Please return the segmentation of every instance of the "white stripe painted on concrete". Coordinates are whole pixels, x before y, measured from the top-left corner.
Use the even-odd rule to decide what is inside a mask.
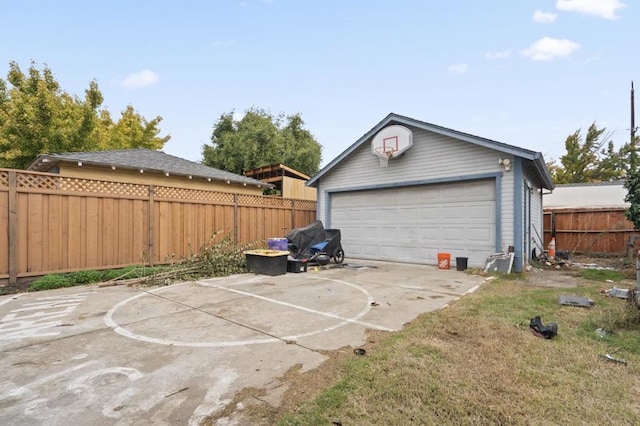
[[[396,331],[385,327],[374,324],[343,317],[335,314],[316,310],[282,301],[280,301],[252,293],[198,281],[197,284],[208,287],[211,287],[254,298],[265,301],[300,310],[310,313],[344,321],[364,326],[370,328],[383,331]],[[366,291],[367,290],[361,289],[368,297],[368,303],[370,304],[373,300]],[[349,283],[341,282],[343,284],[350,285]],[[328,280],[331,281],[339,281],[337,280]]]
[[[368,313],[373,300],[367,291],[357,285],[343,281],[319,277],[314,279],[335,282],[355,288],[364,294],[367,298],[367,303],[364,309],[351,318],[344,318],[337,315],[319,311],[309,310],[310,313],[320,314],[340,320],[341,322],[325,328],[304,333],[280,337],[271,337],[251,339],[237,341],[187,342],[173,340],[142,335],[131,331],[116,322],[113,317],[116,311],[135,299],[168,290],[189,283],[181,283],[156,289],[133,296],[118,303],[109,310],[103,319],[106,325],[122,336],[141,341],[157,344],[190,347],[232,347],[295,340],[303,337],[307,337],[331,331],[348,324],[355,324],[386,331],[396,331],[396,330],[360,321],[358,320]],[[261,296],[205,282],[196,282],[200,285],[237,293],[246,293],[245,295],[251,297],[264,298]],[[273,299],[265,298],[265,301],[282,304],[290,307],[305,310],[309,309]],[[256,277],[251,277],[249,281],[254,282]]]
[[[0,302],[0,306],[2,306],[9,303],[14,300],[18,299],[23,294],[18,294],[16,295],[10,296],[7,298],[1,301]]]
[[[0,401],[10,397],[15,397],[20,396],[43,384],[47,383],[67,374],[84,368],[94,364],[98,363],[98,361],[90,361],[51,375],[41,378],[30,383],[24,386],[19,387],[11,390],[1,395],[0,396]]]

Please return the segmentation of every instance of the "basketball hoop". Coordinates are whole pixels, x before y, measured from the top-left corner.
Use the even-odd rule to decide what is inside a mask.
[[[380,167],[387,167],[389,159],[391,158],[396,151],[396,149],[392,147],[386,146],[375,147],[375,155],[378,156],[380,163]]]

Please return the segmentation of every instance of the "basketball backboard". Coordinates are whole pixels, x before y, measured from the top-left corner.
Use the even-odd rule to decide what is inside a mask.
[[[413,142],[412,133],[408,128],[400,125],[391,125],[382,129],[376,134],[371,143],[371,153],[379,157],[382,153],[386,154],[389,158],[397,157],[403,153],[411,147]]]

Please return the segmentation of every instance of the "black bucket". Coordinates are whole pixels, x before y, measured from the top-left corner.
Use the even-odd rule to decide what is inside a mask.
[[[468,258],[466,257],[456,257],[456,270],[459,271],[464,271],[467,269],[468,265]]]

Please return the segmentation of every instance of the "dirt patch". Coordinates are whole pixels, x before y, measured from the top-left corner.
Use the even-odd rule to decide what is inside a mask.
[[[559,270],[551,269],[541,269],[535,268],[526,274],[526,278],[522,281],[523,285],[538,287],[561,288],[571,288],[578,286],[577,270],[569,269],[564,268]]]
[[[346,360],[350,357],[363,356],[356,354],[354,350],[360,348],[368,352],[374,351],[381,337],[389,333],[377,331],[370,331],[365,345],[354,348],[350,346],[344,347],[334,351],[322,351],[328,358],[320,367],[312,370],[301,372],[301,365],[297,365],[288,370],[286,374],[275,380],[284,384],[285,389],[278,401],[271,401],[265,389],[244,389],[237,393],[232,403],[228,404],[228,408],[214,419],[209,419],[204,424],[215,424],[215,420],[231,416],[237,420],[239,415],[251,425],[272,425],[277,423],[278,419],[289,413],[295,413],[296,409],[304,402],[313,400],[320,392],[338,383],[345,373]]]
[[[579,275],[581,270],[590,268],[599,269],[610,269],[622,272],[627,280],[636,280],[636,266],[634,261],[624,257],[590,257],[582,255],[576,255],[571,257],[569,261],[561,261],[549,265],[545,263],[533,264],[531,270],[525,274],[524,284],[529,286],[557,288],[569,288],[578,286],[580,281]]]

